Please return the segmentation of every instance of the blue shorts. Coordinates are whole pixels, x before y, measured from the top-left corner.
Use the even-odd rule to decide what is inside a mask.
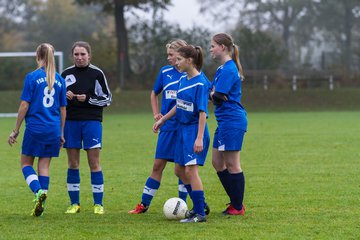
[[[57,157],[59,156],[60,146],[60,137],[53,140],[44,142],[33,136],[29,131],[25,129],[25,131],[22,144],[22,154],[24,155],[36,157]]]
[[[203,146],[203,151],[198,154],[194,153],[194,144],[197,136],[198,128],[198,124],[194,124],[192,125],[180,125],[177,136],[177,142],[175,152],[175,162],[181,166],[198,165],[203,166],[205,162],[207,153],[209,148],[210,138],[208,129],[207,124],[204,131]]]
[[[65,141],[64,148],[74,148],[79,149],[83,148],[85,150],[97,148],[102,148],[102,125],[100,121],[85,120],[83,121],[66,120],[65,124],[64,133]]]
[[[175,149],[177,136],[177,131],[160,131],[158,138],[156,149],[155,158],[158,159],[166,159],[167,161],[174,162],[175,153]]]
[[[239,128],[230,127],[226,128],[222,127],[218,127],[215,132],[214,137],[213,144],[213,148],[218,149],[218,151],[239,151],[242,149],[242,145],[245,132],[245,131]]]

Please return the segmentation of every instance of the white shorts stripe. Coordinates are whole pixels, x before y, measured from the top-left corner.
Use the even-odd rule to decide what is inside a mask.
[[[68,191],[80,191],[80,184],[76,183],[67,183],[67,187]]]
[[[89,148],[89,149],[100,148],[101,148],[101,143],[99,143],[95,145]]]
[[[220,145],[222,146],[218,146],[218,151],[225,151],[225,145]]]
[[[102,193],[103,191],[103,189],[104,185],[102,184],[100,185],[92,185],[92,192],[95,193]]]
[[[35,180],[38,181],[38,176],[34,174],[30,175],[26,178],[26,182],[30,187],[31,182]]]
[[[196,158],[186,163],[185,166],[196,165],[197,165],[197,159]]]
[[[157,190],[158,189],[152,189],[146,186],[145,185],[143,192],[145,194],[153,196],[156,194]]]

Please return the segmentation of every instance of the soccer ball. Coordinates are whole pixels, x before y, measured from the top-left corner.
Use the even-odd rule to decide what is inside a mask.
[[[175,197],[168,199],[165,203],[163,207],[163,211],[166,218],[169,219],[184,219],[186,211],[188,210],[187,205],[185,201],[179,198]]]

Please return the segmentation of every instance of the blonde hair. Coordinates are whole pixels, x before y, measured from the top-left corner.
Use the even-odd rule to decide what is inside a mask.
[[[168,44],[167,42],[166,47],[168,49],[172,49],[176,51],[180,48],[188,45],[188,44],[185,40],[179,39],[173,39],[175,40],[171,40]]]
[[[42,43],[37,47],[36,54],[38,62],[39,68],[43,67],[44,66],[46,74],[46,79],[49,90],[51,91],[54,85],[55,81],[55,71],[56,73],[55,66],[55,59],[54,54],[55,50],[53,46],[51,44],[47,43]]]
[[[220,33],[218,34],[217,34],[212,37],[213,41],[220,45],[224,45],[231,54],[231,56],[234,62],[235,62],[242,80],[244,80],[244,75],[242,66],[240,62],[239,54],[239,50],[237,45],[236,44],[235,45],[231,36],[225,33]]]

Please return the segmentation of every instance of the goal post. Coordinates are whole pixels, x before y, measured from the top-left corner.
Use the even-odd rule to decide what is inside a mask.
[[[0,52],[0,58],[11,58],[32,57],[36,57],[36,52]],[[60,51],[56,51],[54,54],[55,57],[58,57],[57,66],[57,72],[62,73],[63,69],[63,60],[64,62],[63,56],[63,52]],[[0,111],[0,117],[16,117],[17,115],[17,113],[5,113]]]
[[[34,57],[36,56],[36,52],[0,52],[0,57]],[[58,56],[59,60],[58,61],[58,71],[60,74],[63,70],[63,52],[59,51],[57,51],[53,54],[56,56]]]

